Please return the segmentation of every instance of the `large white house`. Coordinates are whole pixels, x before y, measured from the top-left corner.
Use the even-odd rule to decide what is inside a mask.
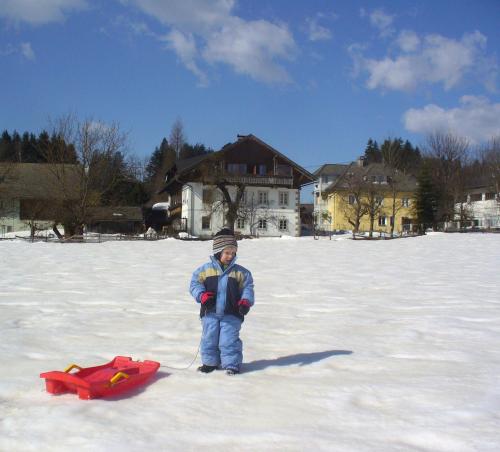
[[[305,185],[314,183],[314,176],[279,152],[253,135],[239,135],[237,141],[223,147],[220,151],[177,162],[167,173],[166,182],[163,191],[169,194],[169,216],[172,223],[177,225],[177,229],[182,230],[193,236],[209,238],[228,223],[227,213],[231,203],[236,204],[234,230],[244,235],[266,237],[287,235],[292,236],[300,236],[300,189]],[[243,193],[240,202],[235,203],[238,189]],[[223,191],[228,190],[225,197]]]
[[[481,229],[500,229],[500,194],[496,193],[494,189],[492,189],[491,185],[484,184],[480,184],[477,186],[469,188],[465,206],[469,220],[471,226]],[[459,211],[460,206],[456,205],[456,210]]]

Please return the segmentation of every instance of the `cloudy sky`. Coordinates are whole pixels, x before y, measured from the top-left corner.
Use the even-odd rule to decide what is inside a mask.
[[[466,137],[478,144],[500,134],[500,2],[496,0],[385,1],[331,0],[0,0],[0,129],[39,132],[53,119],[68,113],[107,122],[118,122],[129,134],[130,150],[140,156],[150,155],[178,117],[182,120],[189,143],[202,143],[217,150],[240,134],[253,133],[311,171],[323,163],[348,162],[363,153],[367,140],[399,136],[416,144],[424,143],[426,133],[444,129]]]

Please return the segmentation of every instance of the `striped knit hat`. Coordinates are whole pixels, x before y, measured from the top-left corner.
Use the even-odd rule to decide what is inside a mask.
[[[220,252],[225,248],[229,246],[238,247],[237,242],[233,233],[230,229],[224,228],[215,234],[213,241],[213,253],[214,255]]]

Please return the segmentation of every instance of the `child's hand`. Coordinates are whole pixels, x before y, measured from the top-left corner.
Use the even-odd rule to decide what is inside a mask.
[[[210,304],[210,302],[214,301],[214,296],[216,295],[212,292],[206,291],[208,292],[203,292],[200,297],[201,304],[205,305]]]
[[[249,311],[251,306],[249,301],[245,299],[243,299],[238,302],[239,311],[240,315],[245,316]]]

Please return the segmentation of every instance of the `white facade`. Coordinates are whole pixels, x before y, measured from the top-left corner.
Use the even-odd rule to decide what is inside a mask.
[[[472,226],[478,227],[482,229],[496,228],[500,228],[500,203],[499,194],[492,193],[491,191],[477,189],[468,194],[467,199],[467,209],[472,221]]]
[[[300,209],[299,190],[287,188],[274,188],[262,186],[247,186],[243,200],[240,206],[240,217],[235,224],[235,231],[245,235],[251,235],[261,237],[300,236]],[[189,234],[198,237],[211,237],[218,231],[225,226],[224,213],[221,207],[222,195],[218,189],[198,182],[184,184],[182,191],[182,220],[185,224]],[[236,187],[227,187],[233,200],[236,193]]]

